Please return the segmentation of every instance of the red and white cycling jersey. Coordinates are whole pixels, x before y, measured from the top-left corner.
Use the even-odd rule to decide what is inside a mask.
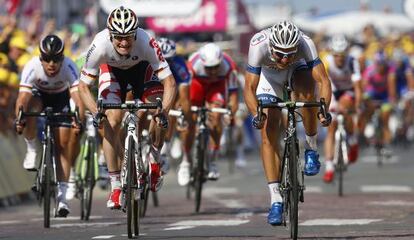
[[[55,76],[51,77],[46,75],[39,57],[33,57],[24,67],[22,72],[20,85],[19,92],[31,92],[33,87],[43,92],[51,94],[63,92],[69,88],[72,90],[70,91],[77,90],[78,80],[78,70],[76,65],[73,61],[66,57],[64,59],[62,63],[61,67],[59,71]]]
[[[218,68],[218,74],[214,77],[209,76],[208,77],[198,51],[189,57],[188,68],[192,77],[190,84],[190,99],[193,105],[202,106],[206,101],[219,103],[224,106],[229,92],[238,90],[236,65],[232,59],[228,55],[223,53],[223,59]]]
[[[100,64],[107,64],[112,67],[127,70],[143,61],[147,61],[151,66],[160,81],[172,74],[168,64],[164,58],[158,45],[155,39],[142,29],[138,28],[135,41],[133,44],[130,54],[123,56],[117,53],[111,42],[110,34],[107,28],[96,35],[86,54],[85,63],[81,71],[80,80],[88,84],[92,84],[93,81],[98,78]]]

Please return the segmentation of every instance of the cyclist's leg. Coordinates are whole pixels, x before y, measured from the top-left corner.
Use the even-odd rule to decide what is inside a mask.
[[[302,110],[303,116],[303,123],[305,130],[306,137],[305,154],[305,169],[304,173],[309,176],[318,174],[320,166],[319,158],[319,154],[317,152],[317,116],[318,108],[306,108]],[[316,101],[316,84],[311,74],[311,70],[300,70],[296,71],[293,79],[293,84],[294,94],[295,99],[303,101]]]
[[[343,95],[340,97],[339,102],[341,113],[343,111],[345,128],[348,134],[348,138],[347,141],[349,145],[348,154],[348,158],[350,163],[354,163],[357,160],[359,148],[358,150],[358,139],[356,135],[356,126],[354,122],[353,115],[354,110],[355,112],[355,105],[354,92],[352,91],[345,91]]]
[[[70,135],[71,129],[66,127],[62,127],[55,130],[55,141],[56,171],[58,186],[57,203],[58,201],[58,217],[66,217],[70,211],[67,202],[66,195],[70,173],[70,171],[72,164],[70,157],[70,153],[69,151],[68,144],[70,139]]]
[[[381,106],[381,115],[383,131],[383,137],[385,147],[390,145],[392,139],[392,135],[389,126],[389,121],[391,114],[392,106],[388,103],[383,103]]]
[[[335,144],[335,133],[337,126],[337,122],[334,118],[327,130],[327,135],[325,139],[324,145],[325,155],[325,173],[323,179],[326,183],[332,182],[334,175],[334,163],[333,163]],[[332,106],[332,101],[331,104]]]
[[[25,118],[26,125],[23,131],[23,135],[27,146],[27,152],[23,163],[23,167],[28,170],[33,170],[37,168],[36,161],[38,152],[38,148],[40,144],[37,135],[37,119],[32,117],[27,117],[29,118]],[[41,111],[42,105],[41,99],[35,97],[31,97],[28,106],[30,107],[30,111]]]
[[[282,197],[279,188],[281,175],[280,146],[280,133],[283,127],[281,123],[283,116],[280,110],[276,109],[264,109],[267,119],[264,126],[261,130],[261,136],[262,140],[261,147],[261,151],[262,161],[270,195],[270,207],[267,219],[268,223],[274,225],[278,225],[282,223],[282,209],[283,211]],[[256,97],[264,103],[272,102],[276,102],[278,98],[283,97],[283,80],[288,79],[289,73],[288,71],[277,72],[267,71],[266,70],[261,72],[258,88],[257,86]]]
[[[222,120],[222,115],[219,113],[209,113],[209,119],[208,123],[210,130],[210,134],[209,159],[209,169],[208,178],[212,180],[217,180],[220,175],[216,163],[219,153],[221,136],[223,131]],[[210,85],[207,92],[206,99],[207,103],[207,107],[211,108],[218,107],[225,107],[226,103],[225,96],[226,87],[225,89],[225,81],[220,81]]]
[[[105,113],[107,117],[107,121],[103,121],[103,134],[102,147],[105,159],[107,164],[111,187],[111,193],[107,202],[107,207],[113,209],[120,209],[120,204],[121,183],[120,180],[120,163],[122,159],[122,151],[123,147],[121,146],[119,137],[121,132],[120,129],[123,113],[121,110],[107,110]],[[100,66],[99,87],[99,93],[98,98],[102,99],[103,103],[120,103],[126,100],[127,85],[125,81],[117,81],[117,79],[124,79],[120,75],[121,70],[113,68],[105,63]]]

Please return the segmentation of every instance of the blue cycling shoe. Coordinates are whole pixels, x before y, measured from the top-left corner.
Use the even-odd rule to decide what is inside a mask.
[[[313,176],[319,173],[321,163],[320,165],[319,159],[319,155],[316,150],[311,150],[307,149],[309,150],[305,150],[305,161],[304,174],[308,176]]]
[[[274,202],[269,210],[269,211],[267,219],[267,222],[273,226],[281,225],[282,223],[283,204],[280,202]]]

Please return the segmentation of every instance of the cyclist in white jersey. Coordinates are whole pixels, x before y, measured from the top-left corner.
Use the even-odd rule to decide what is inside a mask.
[[[40,111],[46,107],[52,107],[54,112],[66,112],[70,111],[70,106],[69,101],[71,97],[77,106],[82,107],[78,91],[78,70],[74,62],[63,55],[64,45],[61,39],[54,35],[48,35],[40,41],[40,57],[33,57],[24,67],[22,73],[18,97],[15,111],[17,116],[20,107],[22,106],[24,111]],[[79,125],[73,132],[70,128],[61,127],[57,129],[56,140],[57,175],[58,181],[58,216],[62,217],[66,217],[69,212],[69,208],[66,199],[66,191],[72,163],[77,156],[76,151],[79,152],[79,139],[72,134],[79,134]],[[38,147],[39,143],[36,137],[36,118],[26,118],[21,124],[16,123],[16,131],[23,134],[27,145],[27,152],[24,160],[23,167],[28,170],[36,170],[36,159],[39,154]],[[60,121],[71,123],[72,119],[62,118]]]
[[[271,198],[271,204],[267,220],[270,225],[280,225],[282,221],[282,211],[283,207],[281,195],[279,191],[280,175],[280,156],[279,135],[281,131],[282,112],[276,109],[265,109],[263,118],[259,119],[257,112],[258,100],[265,102],[271,101],[273,102],[283,98],[284,85],[289,83],[293,87],[295,99],[306,101],[316,101],[316,85],[321,97],[325,98],[328,107],[331,97],[331,84],[322,63],[318,57],[316,48],[312,40],[301,32],[292,22],[283,21],[254,35],[250,42],[247,67],[245,77],[244,97],[249,111],[255,116],[252,122],[254,127],[261,130],[262,143],[261,148],[263,163]],[[306,135],[305,156],[305,167],[304,171],[306,175],[316,175],[319,171],[320,165],[317,150],[317,114],[323,126],[329,125],[331,118],[329,113],[327,119],[317,113],[317,108],[308,108],[303,110],[303,121]]]
[[[330,111],[335,112],[341,112],[344,116],[345,127],[349,135],[347,140],[349,145],[348,159],[352,163],[356,161],[358,153],[357,137],[356,136],[355,131],[357,127],[353,120],[352,112],[354,112],[361,103],[362,90],[360,68],[358,60],[348,55],[348,42],[344,35],[336,35],[330,39],[330,46],[331,54],[327,55],[323,61],[327,72],[332,83],[333,96],[330,108]],[[334,174],[334,167],[333,163],[334,151],[334,136],[336,128],[336,120],[328,127],[328,134],[325,140],[325,172],[323,180],[328,183],[333,181]]]
[[[167,124],[167,114],[172,106],[176,93],[176,84],[168,64],[164,58],[155,39],[142,29],[138,27],[138,19],[132,10],[122,6],[112,10],[107,19],[107,28],[96,35],[87,52],[85,63],[81,71],[79,87],[82,99],[88,109],[94,116],[96,126],[105,115],[107,120],[103,122],[104,131],[103,148],[108,168],[112,190],[106,207],[113,209],[120,209],[120,195],[121,191],[120,174],[120,162],[122,161],[119,135],[123,112],[119,110],[108,110],[103,114],[99,113],[94,99],[89,89],[89,85],[99,78],[99,98],[105,103],[124,103],[130,85],[134,99],[141,99],[146,93],[145,88],[150,85],[159,85],[158,88],[149,88],[156,93],[163,92],[163,112],[157,112],[151,124],[150,129],[152,144],[149,155],[150,169],[150,190],[157,191],[161,188],[163,178],[160,163],[159,153],[164,141],[165,129],[168,125],[160,126],[162,122]],[[158,78],[153,78],[154,74]]]

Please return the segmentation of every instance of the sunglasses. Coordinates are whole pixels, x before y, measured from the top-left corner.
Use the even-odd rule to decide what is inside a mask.
[[[125,35],[120,35],[112,34],[112,38],[118,41],[126,40],[128,41],[133,40],[133,39],[135,36],[135,34]]]
[[[297,49],[294,50],[289,52],[285,52],[278,50],[271,49],[271,53],[273,56],[279,58],[277,59],[289,58],[293,57],[297,53]]]
[[[207,66],[209,67],[205,66],[205,70],[208,71],[210,71],[215,70],[219,68],[220,64],[219,65],[213,66]]]
[[[64,58],[64,56],[62,55],[49,56],[45,55],[41,55],[40,58],[40,60],[48,63],[52,61],[56,63],[62,62]]]

